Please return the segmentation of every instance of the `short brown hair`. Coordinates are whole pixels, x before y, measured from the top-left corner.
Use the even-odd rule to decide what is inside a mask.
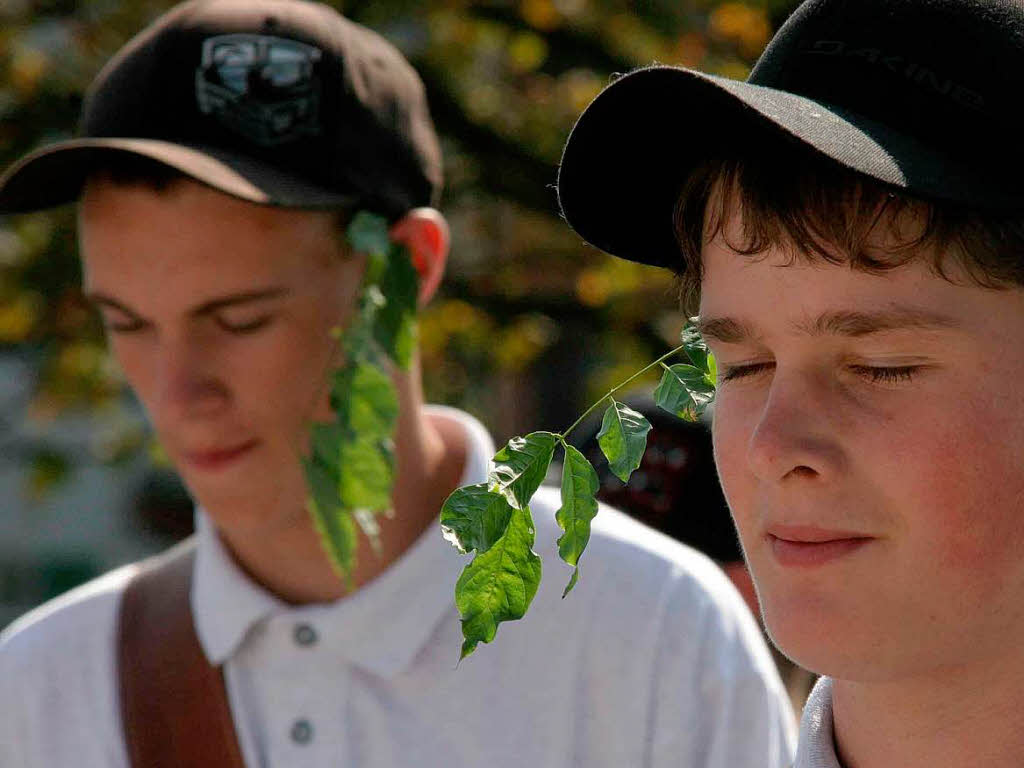
[[[775,245],[791,251],[793,260],[821,260],[871,272],[883,272],[918,258],[929,258],[936,273],[948,279],[947,267],[953,259],[978,284],[995,289],[1024,284],[1024,211],[1001,213],[982,212],[950,203],[926,201],[848,169],[795,143],[781,141],[777,144],[750,146],[738,152],[717,152],[692,173],[684,185],[676,207],[675,226],[682,253],[679,269],[683,303],[692,312],[699,301],[703,246],[720,233],[727,218],[737,210],[742,210],[743,241],[727,243],[740,254],[756,258]],[[883,250],[873,245],[880,233],[891,234],[897,246]]]
[[[163,193],[180,181],[195,180],[191,176],[171,166],[149,157],[129,152],[111,152],[101,167],[89,176],[86,183],[95,180],[107,181],[119,186],[143,186],[155,192]],[[354,213],[347,209],[335,209],[333,211],[337,230],[343,245],[347,244],[345,234]]]

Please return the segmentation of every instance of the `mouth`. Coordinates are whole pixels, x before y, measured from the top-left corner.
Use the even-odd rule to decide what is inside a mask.
[[[843,531],[828,530],[810,527],[793,527],[781,526],[772,529],[764,536],[777,563],[785,567],[812,567],[821,566],[849,556],[869,545],[876,538],[858,533]]]
[[[233,464],[252,451],[258,443],[257,439],[253,439],[232,447],[183,452],[182,457],[186,464],[196,469],[207,471],[214,471],[223,469]]]

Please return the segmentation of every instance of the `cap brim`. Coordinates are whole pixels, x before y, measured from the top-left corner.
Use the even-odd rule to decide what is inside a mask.
[[[245,157],[214,148],[182,145],[158,140],[127,138],[83,138],[68,140],[42,148],[28,155],[9,169],[0,179],[0,213],[18,213],[39,210],[71,202],[78,198],[87,179],[108,164],[112,153],[129,153],[150,158],[169,166],[196,180],[232,196],[259,204],[299,208],[330,208],[351,206],[358,201],[358,196],[321,188]]]
[[[567,140],[558,175],[559,202],[565,219],[586,241],[607,252],[637,262],[673,268],[681,262],[672,218],[682,185],[699,163],[731,142],[756,142],[771,135],[796,141],[846,167],[894,187],[908,189],[921,196],[975,204],[979,199],[993,207],[1019,205],[1019,196],[980,181],[976,172],[876,121],[784,91],[674,67],[657,66],[631,72],[608,86],[584,111]]]

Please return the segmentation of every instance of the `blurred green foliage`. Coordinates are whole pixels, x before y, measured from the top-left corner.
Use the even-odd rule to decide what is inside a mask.
[[[558,216],[554,187],[560,150],[576,116],[614,74],[655,60],[743,78],[774,30],[796,3],[791,0],[716,2],[709,0],[484,0],[353,0],[335,4],[344,14],[381,32],[401,49],[423,75],[447,160],[443,209],[453,226],[454,244],[448,278],[440,295],[422,317],[421,333],[427,393],[432,400],[460,405],[482,417],[500,440],[534,425],[558,430],[567,416],[673,344],[685,317],[678,311],[672,277],[665,271],[618,261],[584,246]],[[39,371],[29,417],[46,422],[71,408],[112,413],[124,386],[103,351],[102,329],[79,293],[73,208],[53,212],[0,219],[0,348],[29,349]],[[173,3],[151,0],[0,0],[0,165],[4,166],[41,143],[73,135],[84,89],[101,66],[130,36]],[[109,434],[99,452],[118,457],[142,443],[129,426],[125,435]],[[35,464],[38,488],[67,473],[52,455]]]

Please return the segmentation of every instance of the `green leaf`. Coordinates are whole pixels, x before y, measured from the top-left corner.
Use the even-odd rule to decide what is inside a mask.
[[[502,536],[487,550],[476,555],[473,560],[463,571],[457,583],[455,597],[462,619],[463,641],[461,659],[474,651],[479,642],[489,643],[494,637],[499,623],[522,618],[537,591],[541,576],[541,560],[532,550],[535,534],[531,515],[527,508],[512,510],[507,528]]]
[[[309,491],[308,507],[321,541],[336,572],[348,583],[354,566],[356,545],[356,533],[351,514],[342,507],[338,499],[336,481],[330,470],[315,459],[304,459],[303,466]]]
[[[418,275],[404,246],[394,244],[388,252],[387,266],[380,278],[380,290],[385,299],[385,305],[379,308],[374,319],[373,334],[377,342],[389,357],[403,369],[408,369],[416,342],[416,319],[418,303],[419,285]]]
[[[488,477],[508,499],[513,506],[523,510],[527,507],[530,500],[545,478],[551,461],[558,436],[549,432],[538,431],[523,437],[515,437],[493,457],[494,467]]]
[[[690,318],[681,332],[681,342],[687,355],[695,367],[704,372],[708,371],[708,358],[710,353],[706,344],[700,334],[696,324],[697,318]]]
[[[705,372],[693,366],[682,364],[675,364],[670,367],[666,366],[662,379],[654,393],[656,404],[663,409],[685,420],[696,421],[714,399],[715,389],[713,381],[709,381],[708,376]]]
[[[442,508],[440,520],[443,536],[461,552],[466,553],[475,550],[479,552],[487,551],[504,535],[513,511],[505,496],[490,489],[486,482],[457,489],[449,496]]]
[[[643,415],[623,404],[612,399],[612,404],[605,413],[598,437],[599,446],[609,462],[610,469],[625,484],[634,470],[639,466],[646,448],[647,433],[651,430],[651,425]]]
[[[331,403],[339,423],[359,435],[386,438],[393,436],[398,414],[398,397],[390,376],[379,368],[366,362],[354,362],[338,371],[332,384]]]
[[[360,211],[355,214],[347,230],[347,235],[350,245],[358,252],[369,254],[383,254],[387,252],[390,244],[389,226],[386,218],[366,211]]]
[[[569,444],[564,444],[565,453],[562,473],[561,494],[562,505],[556,513],[556,521],[565,533],[558,539],[559,555],[568,564],[574,567],[573,575],[563,593],[563,599],[575,585],[578,578],[578,562],[590,538],[591,522],[598,512],[598,506],[595,496],[599,488],[599,478],[593,466],[579,450]]]
[[[374,436],[357,434],[347,437],[340,444],[337,458],[338,482],[338,494],[341,504],[348,509],[365,509],[375,511],[383,511],[391,506],[391,497],[394,474],[394,455],[389,442],[380,440]]]

